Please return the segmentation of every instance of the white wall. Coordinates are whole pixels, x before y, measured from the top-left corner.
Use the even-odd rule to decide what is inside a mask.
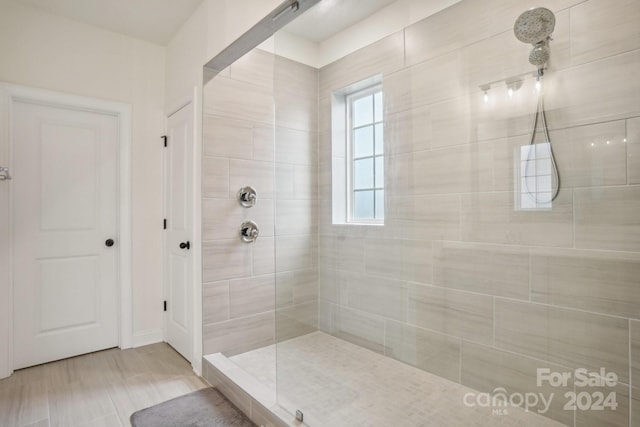
[[[5,1],[0,3],[0,81],[131,104],[133,109],[132,156],[133,324],[134,345],[161,339],[162,317],[161,305],[162,293],[161,269],[157,268],[162,261],[161,151],[160,137],[164,128],[165,48],[47,13],[17,2]]]

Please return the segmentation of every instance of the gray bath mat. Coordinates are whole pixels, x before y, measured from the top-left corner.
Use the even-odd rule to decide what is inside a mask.
[[[206,388],[159,404],[136,412],[131,415],[130,419],[132,427],[257,427],[254,423],[250,420],[218,391],[212,388]]]

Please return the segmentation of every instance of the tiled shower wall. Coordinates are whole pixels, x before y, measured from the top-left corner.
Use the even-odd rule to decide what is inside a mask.
[[[204,90],[203,142],[203,315],[204,319],[203,342],[204,355],[219,352],[229,356],[317,330],[317,214],[317,92],[318,70],[255,49],[207,83]],[[260,235],[256,242],[248,244],[239,239],[240,224],[245,220],[254,220],[260,228]],[[238,202],[236,193],[243,185],[251,185],[257,190],[257,203],[253,208],[243,208]]]
[[[556,393],[549,416],[568,425],[629,426],[629,412],[634,412],[635,425],[640,425],[640,78],[640,2],[636,0],[467,0],[320,69],[319,327],[324,331],[457,382],[486,392],[502,386],[510,392]],[[385,103],[386,198],[384,227],[331,224],[331,96],[334,91],[382,72]],[[532,77],[509,97],[504,79],[534,70],[527,59],[531,47],[516,40],[511,27],[521,12],[542,5],[555,11],[557,22],[551,45],[551,63],[543,80],[548,120],[562,186],[552,210],[522,211],[514,207],[514,152],[527,142],[536,101]],[[572,382],[560,388],[536,387],[536,367],[563,372],[578,368],[616,372],[619,386],[588,391],[617,392],[617,411],[564,411],[564,392],[575,390]],[[486,104],[479,86],[495,81]]]

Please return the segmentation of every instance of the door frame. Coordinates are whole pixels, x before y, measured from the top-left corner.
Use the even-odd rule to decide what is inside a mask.
[[[118,233],[119,331],[119,346],[123,349],[132,347],[133,330],[131,212],[131,159],[132,109],[129,104],[109,101],[0,82],[0,157],[12,169],[11,125],[13,104],[17,101],[24,101],[44,105],[58,106],[116,116],[119,126],[118,181],[118,199],[119,203],[118,224]],[[0,379],[10,376],[13,371],[13,333],[14,329],[13,306],[13,258],[12,205],[12,187],[8,181],[0,183],[0,235],[8,236],[8,239],[0,239],[0,348],[4,347],[5,351],[0,351]],[[7,190],[3,190],[2,186],[8,185]]]
[[[203,289],[202,285],[201,216],[201,190],[202,180],[201,176],[202,142],[202,87],[194,86],[190,94],[187,94],[169,107],[165,112],[165,135],[167,130],[168,118],[190,104],[193,108],[193,157],[189,161],[192,173],[190,175],[193,187],[192,216],[192,239],[191,237],[193,255],[191,268],[192,268],[193,287],[192,328],[190,332],[192,344],[192,357],[191,364],[194,371],[197,375],[202,375],[202,295]],[[168,297],[168,278],[163,268],[163,300]],[[166,218],[166,180],[163,178],[163,217]],[[166,177],[166,160],[167,152],[163,151],[162,159],[163,177]],[[163,261],[167,254],[166,233],[163,233]],[[166,342],[166,314],[163,320],[163,335]]]

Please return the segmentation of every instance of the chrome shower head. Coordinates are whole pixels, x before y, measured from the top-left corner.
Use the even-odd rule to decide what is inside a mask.
[[[546,63],[550,58],[550,54],[548,44],[545,42],[538,42],[531,51],[529,57],[529,62],[533,65],[539,68],[543,68]]]
[[[518,17],[514,25],[514,34],[521,42],[533,44],[545,41],[552,33],[555,27],[555,16],[551,10],[542,7],[527,10]]]

